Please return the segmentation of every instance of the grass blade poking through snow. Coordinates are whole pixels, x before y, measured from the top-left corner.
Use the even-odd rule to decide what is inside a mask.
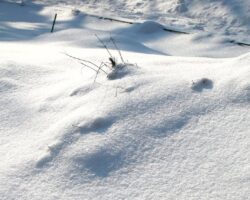
[[[129,73],[127,66],[132,66],[131,64],[125,63],[125,62],[122,55],[120,50],[117,45],[115,39],[112,37],[111,36],[109,41],[112,42],[113,45],[117,51],[119,55],[120,59],[120,63],[116,61],[115,57],[111,54],[111,52],[108,47],[102,39],[96,34],[95,35],[98,40],[106,50],[109,56],[108,61],[109,59],[110,63],[102,62],[98,65],[91,61],[87,60],[64,53],[67,56],[75,60],[76,60],[82,65],[92,70],[96,73],[94,80],[94,84],[100,72],[102,72],[106,75],[109,80],[113,80],[122,78],[123,77]]]

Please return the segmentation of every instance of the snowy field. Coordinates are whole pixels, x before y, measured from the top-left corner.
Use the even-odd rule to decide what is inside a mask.
[[[152,1],[134,0],[74,0],[70,1],[62,0],[25,1],[23,6],[16,0],[1,0],[0,5],[0,184],[0,200],[7,200],[79,200],[153,200],[177,199],[182,200],[246,200],[250,199],[250,24],[250,2],[246,0],[199,0],[156,0]],[[56,12],[57,18],[54,32],[50,33],[52,22]],[[109,59],[111,54],[117,63],[112,67]],[[116,19],[114,20],[102,19],[101,17]],[[103,46],[107,44],[108,52]],[[130,22],[123,23],[115,20]]]

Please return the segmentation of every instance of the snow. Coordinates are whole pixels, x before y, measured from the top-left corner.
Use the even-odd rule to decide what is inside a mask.
[[[0,195],[3,200],[49,199],[214,199],[249,199],[250,167],[250,85],[249,76],[250,54],[248,46],[241,46],[229,41],[235,40],[243,42],[249,40],[248,10],[250,5],[247,0],[239,0],[237,6],[234,1],[173,1],[157,0],[153,1],[129,0],[113,1],[109,0],[97,1],[30,1],[26,0],[22,6],[10,0],[0,2],[0,160]],[[107,45],[117,64],[115,70],[109,62],[109,54],[98,39],[96,35]],[[101,19],[93,15],[103,15],[135,23],[129,24]],[[53,17],[57,11],[58,17],[54,33],[50,33]],[[95,67],[104,67],[98,73],[80,63]],[[112,37],[120,51],[122,58],[112,42]],[[171,32],[163,29],[172,29],[178,32]],[[236,18],[242,22],[235,22]]]

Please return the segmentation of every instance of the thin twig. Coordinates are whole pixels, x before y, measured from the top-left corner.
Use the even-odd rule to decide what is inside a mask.
[[[123,63],[124,65],[125,63],[120,50],[117,45],[113,37],[110,36],[110,39],[114,46],[118,52],[120,56],[121,60]]]
[[[113,57],[108,48],[106,44],[101,40],[97,34],[95,34],[96,37],[100,42],[106,50],[111,58]]]
[[[94,79],[94,83],[93,81],[94,84],[96,80],[100,70],[101,70],[103,66],[105,66],[103,62],[102,62],[96,73],[96,75]]]
[[[66,53],[64,53],[65,55],[74,59],[81,61],[86,62],[93,65],[98,68],[98,66],[94,63],[90,61],[86,60],[73,56]]]
[[[100,66],[98,66],[94,63],[90,61],[86,60],[73,56],[66,53],[64,53],[65,55],[76,60],[81,61],[80,64],[84,65],[84,66],[89,68],[95,71],[96,73],[98,71],[99,67]],[[105,70],[101,69],[100,70],[106,74],[108,74]],[[92,65],[95,67],[92,67],[86,64],[87,63]]]
[[[97,70],[88,65],[87,65],[84,63],[80,62],[80,64],[84,65],[86,67],[91,69],[96,72],[97,72]]]

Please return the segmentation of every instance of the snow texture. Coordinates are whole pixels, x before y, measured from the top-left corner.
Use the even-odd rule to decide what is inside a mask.
[[[5,0],[0,2],[0,157],[0,200],[53,200],[57,199],[90,200],[131,199],[135,200],[160,199],[197,199],[244,200],[249,199],[250,171],[250,56],[249,47],[240,45],[232,41],[248,42],[249,38],[249,14],[250,4],[248,0],[233,1],[201,0],[173,0],[167,1],[161,0],[149,1],[135,0],[71,1],[61,0],[19,1]],[[56,12],[58,16],[54,33],[50,33],[51,25]],[[98,18],[97,15],[134,23],[132,24]],[[116,60],[116,66],[110,63],[110,53]]]

